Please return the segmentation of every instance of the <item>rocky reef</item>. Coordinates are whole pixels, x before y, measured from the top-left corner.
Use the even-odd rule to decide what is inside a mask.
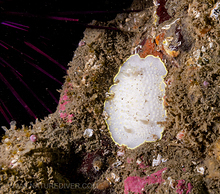
[[[181,194],[200,193],[208,193],[212,194],[220,192],[219,180],[220,174],[220,134],[220,56],[220,2],[213,0],[182,0],[178,1],[168,0],[148,1],[134,0],[129,10],[139,10],[118,14],[114,20],[107,22],[92,21],[91,25],[98,27],[86,29],[71,62],[60,94],[60,100],[56,112],[49,115],[42,121],[37,120],[28,127],[24,126],[20,129],[16,128],[16,123],[12,121],[10,129],[4,128],[5,132],[0,148],[0,161],[1,193],[134,193],[176,193]],[[131,54],[137,54],[144,59],[148,54],[160,57],[169,72],[164,79],[167,85],[163,103],[167,113],[166,121],[160,124],[165,128],[161,139],[154,142],[147,142],[134,149],[129,149],[125,146],[119,146],[115,144],[111,137],[105,122],[107,115],[103,111],[107,93],[121,65]]]

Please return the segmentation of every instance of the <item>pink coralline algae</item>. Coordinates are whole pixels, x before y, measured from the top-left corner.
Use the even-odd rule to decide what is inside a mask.
[[[206,88],[207,87],[209,86],[209,82],[205,81],[204,80],[203,84]]]
[[[32,142],[36,142],[37,140],[37,136],[36,135],[32,135],[31,134],[30,139]]]
[[[66,113],[66,106],[69,102],[70,104],[70,100],[67,94],[67,90],[65,90],[63,95],[60,97],[59,106],[59,114],[62,119],[67,120],[68,123],[72,123],[72,120],[74,116],[75,115]]]
[[[80,47],[84,46],[85,44],[86,46],[86,42],[81,40],[78,45]]]
[[[155,183],[159,183],[159,184],[165,181],[166,180],[162,179],[162,173],[168,168],[164,168],[146,177],[140,178],[142,177],[135,176],[129,177],[124,180],[124,193],[127,194],[128,194],[130,190],[130,192],[134,192],[136,194],[142,193],[146,184],[150,185]]]
[[[189,194],[191,191],[193,187],[191,183],[188,183],[186,188],[185,184],[185,180],[177,180],[178,184],[176,186],[177,190],[175,191],[179,194],[183,194],[186,189],[187,189],[186,194]]]
[[[147,166],[143,163],[145,162],[141,162],[139,165],[140,168],[145,169],[148,167],[150,166]]]
[[[133,159],[128,157],[127,159],[127,163],[132,163],[133,161]]]
[[[193,188],[192,184],[190,183],[188,183],[187,186],[188,186],[188,190],[187,190],[186,194],[190,193]]]
[[[140,160],[139,158],[136,162],[139,167],[139,168],[144,169],[145,169],[149,166],[146,166],[144,161],[143,160],[143,155]]]

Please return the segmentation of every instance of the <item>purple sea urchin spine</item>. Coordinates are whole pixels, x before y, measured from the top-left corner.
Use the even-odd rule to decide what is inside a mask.
[[[79,21],[79,19],[75,19],[71,18],[63,17],[49,16],[47,18],[56,20],[60,20],[63,21],[61,20],[66,21]]]
[[[35,114],[33,112],[23,100],[20,96],[10,84],[0,72],[0,78],[7,86],[11,91],[13,94],[17,99],[23,106],[27,111],[30,115],[36,119],[37,118]]]
[[[55,81],[61,85],[62,85],[62,82],[61,82],[54,77],[39,66],[34,63],[27,60],[26,60],[28,63],[43,73]]]
[[[0,107],[0,111],[8,123],[10,123],[10,120],[7,116],[7,115],[1,106]]]
[[[1,24],[11,27],[21,30],[25,31],[29,31],[26,29],[24,29],[27,28],[30,28],[27,26],[16,23],[7,21],[4,22],[1,22]],[[26,27],[24,28],[22,28],[23,27]]]
[[[24,41],[25,44],[30,47],[44,56],[54,63],[60,67],[64,70],[66,70],[66,68],[51,57],[41,50],[32,44],[28,42]]]

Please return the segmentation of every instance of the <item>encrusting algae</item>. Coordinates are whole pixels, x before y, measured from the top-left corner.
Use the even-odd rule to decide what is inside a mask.
[[[15,122],[11,123],[11,128],[7,130],[0,146],[0,161],[1,165],[0,174],[1,180],[0,185],[2,193],[121,193],[199,193],[220,193],[218,181],[220,174],[219,167],[219,142],[220,126],[219,122],[220,102],[220,67],[219,38],[220,34],[219,1],[192,0],[168,1],[139,1],[135,0],[129,10],[137,10],[118,14],[114,20],[107,22],[92,21],[91,25],[100,26],[100,29],[86,28],[84,36],[75,52],[66,76],[66,80],[60,93],[60,100],[56,112],[28,127],[17,129]],[[105,121],[118,113],[104,111],[104,104],[107,98],[110,102],[117,98],[117,92],[109,92],[109,88],[114,84],[114,79],[121,66],[131,56],[144,58],[151,54],[164,66],[164,82],[167,86],[164,93],[160,95],[159,101],[166,112],[166,119],[157,121],[163,128],[162,135],[156,134],[155,141],[133,144],[133,132],[128,142],[125,135],[121,137],[119,144],[131,145],[135,149],[129,149],[125,146],[117,145],[112,138]],[[123,129],[128,133],[132,132],[135,128],[129,124]],[[140,77],[141,72],[135,72],[132,66],[129,74],[133,73]],[[148,125],[148,120],[139,118],[138,122]],[[155,91],[159,86],[150,88]],[[119,101],[116,109],[122,105]],[[145,107],[139,104],[138,109]],[[127,93],[125,99],[132,94]],[[115,84],[121,85],[121,81]],[[116,122],[112,120],[112,126]]]

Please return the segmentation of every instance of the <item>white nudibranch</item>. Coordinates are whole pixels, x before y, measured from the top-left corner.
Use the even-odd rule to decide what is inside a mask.
[[[163,62],[157,57],[150,55],[145,58],[140,58],[138,54],[136,54],[129,57],[126,61],[120,68],[118,73],[113,80],[115,84],[110,87],[109,93],[114,93],[114,97],[106,100],[104,106],[104,111],[106,111],[109,116],[106,120],[107,125],[113,139],[117,144],[122,145],[122,144],[132,149],[140,145],[146,141],[149,142],[155,141],[162,138],[163,127],[158,123],[164,122],[166,118],[166,112],[163,105],[163,98],[165,94],[165,89],[166,85],[164,82],[164,77],[166,76],[167,72],[166,68]],[[155,138],[156,135],[159,138]]]

